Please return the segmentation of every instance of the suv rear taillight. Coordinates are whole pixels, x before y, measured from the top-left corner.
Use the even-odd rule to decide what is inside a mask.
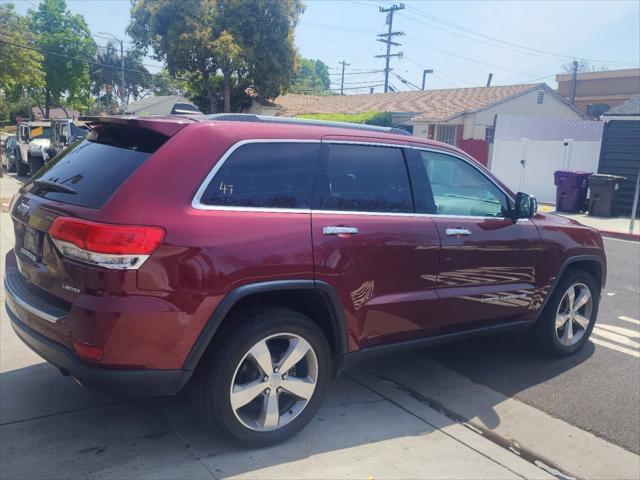
[[[56,246],[64,256],[77,261],[112,269],[138,269],[149,256],[160,244],[164,238],[165,232],[163,228],[150,226],[117,225],[100,223],[68,217],[57,217],[49,228],[49,234]]]

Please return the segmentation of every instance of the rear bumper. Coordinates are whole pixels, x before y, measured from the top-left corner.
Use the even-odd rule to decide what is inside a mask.
[[[37,354],[53,365],[61,369],[62,373],[71,376],[84,386],[91,389],[111,392],[124,395],[139,396],[150,396],[173,395],[180,391],[190,378],[192,372],[184,370],[167,370],[141,369],[137,370],[115,369],[109,369],[92,366],[80,360],[71,350],[35,331],[20,320],[20,299],[14,299],[15,292],[7,293],[6,309],[13,328],[20,339]]]

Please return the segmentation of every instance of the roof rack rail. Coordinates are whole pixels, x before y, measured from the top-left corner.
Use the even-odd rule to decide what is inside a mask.
[[[321,120],[296,118],[292,117],[280,117],[250,114],[231,113],[225,114],[215,114],[205,115],[206,119],[221,121],[234,121],[298,125],[320,126],[353,129],[367,131],[372,131],[411,136],[411,133],[400,128],[369,125],[344,122],[327,121]]]

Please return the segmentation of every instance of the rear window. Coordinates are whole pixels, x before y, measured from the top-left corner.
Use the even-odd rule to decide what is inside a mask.
[[[86,140],[79,141],[53,159],[26,184],[26,189],[31,193],[49,199],[90,208],[101,208],[116,190],[125,182],[146,159],[166,141],[169,137],[147,130],[129,126],[104,124],[96,127]],[[60,189],[70,189],[74,191],[58,191],[54,185],[45,185],[45,183],[62,185]]]

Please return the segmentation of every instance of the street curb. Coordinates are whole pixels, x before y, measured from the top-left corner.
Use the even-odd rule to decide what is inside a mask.
[[[612,238],[616,239],[640,242],[640,234],[636,234],[617,231],[603,230],[599,230],[600,234],[604,237]]]

